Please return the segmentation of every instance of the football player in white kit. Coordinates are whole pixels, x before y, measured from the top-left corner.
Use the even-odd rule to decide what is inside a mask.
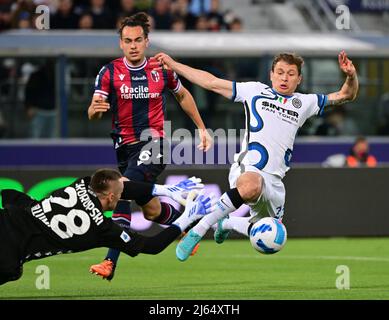
[[[289,164],[292,156],[294,140],[298,130],[308,118],[314,115],[320,115],[325,107],[344,103],[355,99],[359,87],[356,69],[343,50],[338,56],[339,67],[346,75],[346,80],[339,91],[327,95],[321,94],[303,94],[294,92],[302,80],[301,70],[303,63],[303,59],[295,54],[283,53],[275,56],[270,73],[271,86],[258,82],[247,82],[239,83],[218,78],[207,72],[193,68],[177,62],[164,53],[160,53],[155,56],[161,63],[170,68],[193,83],[219,94],[236,102],[241,102],[244,106],[247,123],[245,136],[240,153],[236,155],[235,163],[231,167],[229,179],[231,189],[222,195],[217,203],[218,209],[204,218],[188,232],[178,245],[176,251],[177,258],[182,261],[186,260],[190,255],[194,246],[198,243],[212,225],[217,224],[215,235],[216,242],[221,243],[226,239],[231,228],[248,236],[252,222],[256,221],[258,217],[269,215],[276,218],[281,219],[284,213],[285,189],[282,180],[289,168]],[[251,217],[228,217],[228,214],[240,207],[244,202],[251,207],[250,213]]]

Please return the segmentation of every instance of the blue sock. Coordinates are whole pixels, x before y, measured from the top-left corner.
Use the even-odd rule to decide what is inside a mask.
[[[120,255],[120,251],[119,250],[110,248],[108,251],[107,255],[106,256],[105,260],[110,260],[116,265]]]
[[[129,229],[130,228],[131,220],[131,203],[128,201],[124,201],[120,200],[117,205],[114,211],[112,218],[113,221],[120,226],[125,229]],[[120,255],[120,251],[119,250],[110,248],[106,256],[105,260],[109,259],[110,260],[116,265]]]

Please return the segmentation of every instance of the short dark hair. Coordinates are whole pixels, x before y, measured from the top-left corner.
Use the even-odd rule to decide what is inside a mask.
[[[355,139],[354,144],[355,145],[362,142],[367,142],[367,141],[366,137],[362,136],[359,136]]]
[[[303,64],[304,66],[304,61],[302,57],[294,53],[280,53],[274,57],[271,70],[274,72],[275,65],[280,61],[284,61],[289,64],[292,65],[296,65],[298,70],[298,74],[301,75],[301,71]]]
[[[103,169],[99,169],[92,175],[90,184],[90,188],[96,193],[103,193],[110,189],[110,182],[119,180],[122,176],[119,171],[118,171],[114,169],[105,168]]]
[[[146,38],[147,38],[150,31],[150,26],[149,17],[146,13],[142,12],[139,12],[129,17],[125,17],[121,22],[121,25],[118,31],[118,32],[121,38],[122,36],[122,32],[125,26],[134,27],[138,26],[142,27],[145,37]]]

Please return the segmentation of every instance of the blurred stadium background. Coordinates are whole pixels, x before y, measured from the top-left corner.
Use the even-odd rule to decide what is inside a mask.
[[[274,54],[283,51],[296,52],[304,57],[303,82],[298,91],[326,93],[338,90],[343,82],[343,76],[338,68],[337,53],[344,48],[357,68],[361,85],[357,100],[321,117],[311,119],[299,132],[292,159],[292,169],[285,180],[287,190],[285,224],[291,237],[389,236],[389,206],[386,198],[389,173],[389,7],[388,1],[368,0],[286,0],[282,1],[256,0],[117,0],[113,1],[95,0],[25,0],[15,1],[1,0],[0,8],[0,189],[10,187],[25,191],[38,198],[78,176],[90,174],[96,167],[116,167],[115,155],[109,135],[111,123],[110,115],[105,115],[101,121],[88,121],[87,114],[96,75],[103,65],[121,55],[116,30],[117,23],[122,17],[140,10],[148,11],[153,18],[154,29],[150,36],[151,44],[148,55],[163,51],[190,65],[207,70],[218,76],[237,81],[259,80],[268,83],[268,71]],[[243,109],[227,100],[194,86],[182,79],[195,98],[207,126],[211,129],[242,129],[245,123]],[[227,188],[228,163],[217,165],[189,164],[171,164],[159,182],[173,182],[184,176],[196,175],[202,177],[208,188],[220,194]],[[329,156],[336,154],[347,155],[357,135],[367,137],[371,153],[378,159],[377,168],[326,168],[323,164]],[[31,128],[31,110],[27,102],[34,99],[44,100],[46,116],[53,118],[54,134],[50,137],[34,138]],[[195,130],[173,98],[169,96],[167,118],[172,121],[172,130],[180,128]],[[50,30],[37,30],[36,21],[42,11],[36,12],[37,5],[48,5],[50,12]],[[148,223],[136,212],[133,227],[142,232],[156,232],[159,227]],[[350,10],[349,28],[339,29],[337,7],[343,4]],[[42,69],[47,70],[47,75],[37,79],[32,76]],[[237,214],[247,214],[247,208],[242,208]]]

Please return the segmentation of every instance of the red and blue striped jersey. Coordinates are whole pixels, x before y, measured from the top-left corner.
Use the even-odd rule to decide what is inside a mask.
[[[181,87],[181,82],[174,71],[155,67],[151,65],[150,59],[145,59],[143,63],[138,67],[134,67],[129,64],[124,56],[112,61],[103,67],[96,78],[94,94],[103,96],[109,101],[112,114],[112,130],[111,135],[115,143],[115,147],[133,142],[140,141],[141,133],[145,130],[151,130],[153,137],[164,137],[164,121],[166,110],[166,97],[168,90],[175,93],[179,91]]]

